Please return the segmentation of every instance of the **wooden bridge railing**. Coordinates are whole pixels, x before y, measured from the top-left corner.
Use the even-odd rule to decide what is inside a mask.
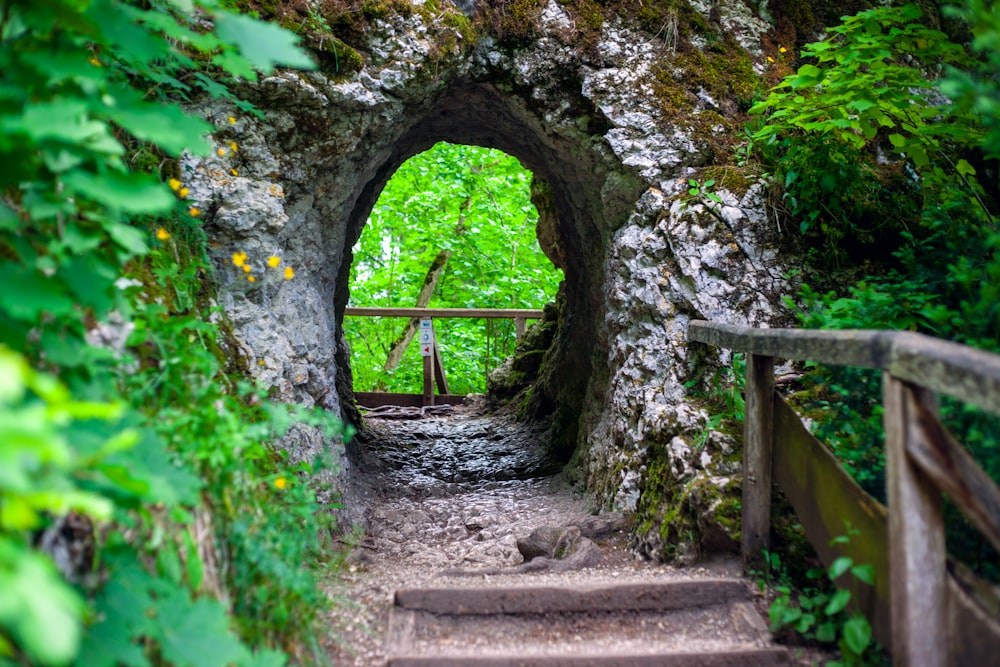
[[[417,319],[428,322],[427,328],[430,333],[429,349],[422,351],[423,363],[423,394],[400,394],[380,392],[355,392],[356,400],[369,407],[384,405],[399,405],[432,406],[435,402],[448,403],[458,403],[465,397],[450,394],[442,358],[433,329],[433,318],[513,319],[515,324],[515,337],[518,341],[525,333],[527,319],[541,319],[545,311],[537,309],[452,308],[405,308],[349,307],[345,309],[345,316],[390,317]],[[438,390],[438,397],[434,393],[435,383]]]
[[[859,603],[871,619],[877,640],[891,647],[896,666],[984,664],[1000,655],[1000,620],[995,609],[986,613],[948,572],[942,504],[943,491],[996,549],[1000,550],[1000,489],[943,427],[937,416],[937,394],[946,394],[1000,416],[1000,356],[911,332],[762,329],[693,320],[688,329],[689,340],[747,353],[742,538],[744,562],[753,561],[768,547],[772,476],[790,499],[811,542],[827,566],[840,553],[829,542],[845,516],[862,532],[864,556],[877,569],[875,590],[857,590]],[[773,362],[776,358],[882,370],[888,512],[855,485],[823,446],[816,442],[774,388]]]

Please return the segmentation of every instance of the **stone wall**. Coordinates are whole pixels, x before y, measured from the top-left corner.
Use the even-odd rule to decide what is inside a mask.
[[[723,204],[688,194],[688,178],[704,179],[718,167],[740,103],[727,92],[732,53],[739,52],[740,77],[762,70],[761,35],[770,28],[740,2],[695,3],[666,17],[658,34],[636,18],[584,15],[577,4],[546,0],[526,13],[532,39],[496,39],[482,26],[474,42],[453,26],[457,8],[389,14],[373,21],[363,38],[364,67],[350,74],[281,72],[241,91],[264,113],[263,119],[220,101],[201,105],[201,112],[216,124],[217,155],[182,162],[192,201],[203,211],[223,292],[222,302],[257,378],[283,400],[315,405],[352,419],[348,355],[342,333],[351,249],[388,178],[404,160],[440,141],[490,146],[515,156],[545,184],[551,211],[541,235],[550,255],[564,258],[566,279],[558,329],[533,396],[535,412],[552,414],[551,451],[568,459],[601,507],[638,511],[643,518],[636,547],[648,556],[681,555],[732,544],[733,530],[721,506],[739,496],[732,441],[717,433],[695,452],[706,417],[684,386],[724,360],[717,351],[688,349],[684,329],[692,317],[765,325],[780,320],[784,270],[774,247],[777,231],[765,216],[765,187],[744,177],[715,178]],[[295,279],[285,281],[276,269],[252,283],[229,261],[233,252],[245,252],[255,269],[273,254],[295,269]],[[713,33],[729,51],[704,54]],[[319,446],[300,434],[295,448]]]

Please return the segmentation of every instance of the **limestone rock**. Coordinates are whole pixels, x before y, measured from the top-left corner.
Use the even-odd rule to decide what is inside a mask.
[[[198,110],[217,127],[212,139],[223,154],[181,160],[183,179],[204,219],[225,309],[255,380],[283,400],[322,407],[336,415],[353,416],[349,355],[343,334],[351,251],[382,188],[400,163],[438,141],[493,146],[516,156],[547,185],[549,203],[538,233],[549,256],[566,269],[557,322],[532,389],[529,414],[550,417],[549,454],[574,465],[569,472],[585,484],[598,508],[642,513],[648,532],[635,538],[638,552],[651,557],[682,556],[725,542],[735,534],[725,521],[710,521],[735,495],[734,444],[703,434],[708,417],[686,387],[731,361],[727,352],[686,345],[686,325],[694,317],[767,327],[785,322],[780,296],[794,287],[782,279],[790,265],[778,250],[781,232],[768,221],[764,184],[714,177],[722,204],[688,195],[688,181],[711,169],[739,169],[712,164],[722,155],[716,143],[728,130],[723,116],[730,108],[688,71],[685,110],[671,113],[657,91],[658,77],[682,67],[677,50],[630,19],[611,15],[588,27],[573,7],[550,0],[540,7],[532,39],[514,42],[482,34],[474,46],[460,42],[453,24],[457,11],[388,13],[358,39],[366,64],[346,77],[332,72],[278,72],[240,90],[264,115],[241,112],[225,100],[197,102]],[[728,29],[760,66],[760,37],[768,25],[737,0],[708,4],[697,0],[691,5],[724,35]],[[298,433],[284,445],[307,459],[327,447],[320,436]],[[257,273],[252,284],[230,262],[233,252],[247,252]],[[263,260],[274,254],[296,271],[292,281],[264,269]],[[678,521],[676,535],[660,527],[664,521]],[[343,471],[332,487],[347,488]],[[690,513],[676,516],[676,507],[691,507]],[[693,38],[687,49],[707,46]]]

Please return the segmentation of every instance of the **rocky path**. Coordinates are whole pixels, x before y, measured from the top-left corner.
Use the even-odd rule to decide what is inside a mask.
[[[364,437],[368,530],[350,554],[347,572],[329,586],[339,605],[330,622],[330,651],[334,665],[496,665],[789,664],[783,652],[772,649],[765,624],[753,606],[749,584],[738,577],[738,563],[722,561],[684,570],[637,561],[628,554],[621,516],[595,515],[584,497],[558,477],[538,445],[540,433],[512,421],[461,412],[453,415],[402,421],[369,419]],[[667,655],[680,656],[680,663],[666,660]],[[716,662],[700,659],[709,654],[717,655]],[[594,662],[595,656],[612,662]]]

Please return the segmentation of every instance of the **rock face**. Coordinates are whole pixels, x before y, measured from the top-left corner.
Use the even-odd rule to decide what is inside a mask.
[[[722,520],[738,493],[738,467],[730,463],[737,444],[721,434],[702,437],[707,417],[685,388],[728,359],[723,352],[686,346],[685,328],[692,317],[762,325],[781,321],[782,267],[773,245],[778,232],[766,219],[764,188],[725,164],[732,152],[724,140],[741,126],[738,116],[764,67],[761,36],[770,27],[737,0],[677,6],[660,14],[602,15],[593,3],[519,2],[521,29],[514,30],[487,7],[473,45],[459,9],[388,11],[371,22],[358,49],[365,61],[357,72],[280,72],[240,91],[264,116],[239,111],[226,101],[203,103],[199,111],[216,125],[216,154],[207,159],[186,159],[180,167],[193,204],[203,211],[223,292],[222,302],[257,379],[282,400],[315,405],[353,420],[349,353],[342,337],[352,247],[387,180],[403,161],[440,141],[491,146],[515,156],[535,174],[542,218],[539,234],[548,255],[566,270],[556,330],[532,393],[530,413],[551,416],[550,453],[572,464],[600,507],[641,513],[635,547],[648,556],[682,555],[735,543],[732,523]],[[722,203],[689,192],[689,181],[711,178]],[[321,447],[315,438],[299,432],[292,449]],[[232,264],[231,256],[246,252],[250,274]],[[264,263],[273,255],[282,260],[276,269]]]

